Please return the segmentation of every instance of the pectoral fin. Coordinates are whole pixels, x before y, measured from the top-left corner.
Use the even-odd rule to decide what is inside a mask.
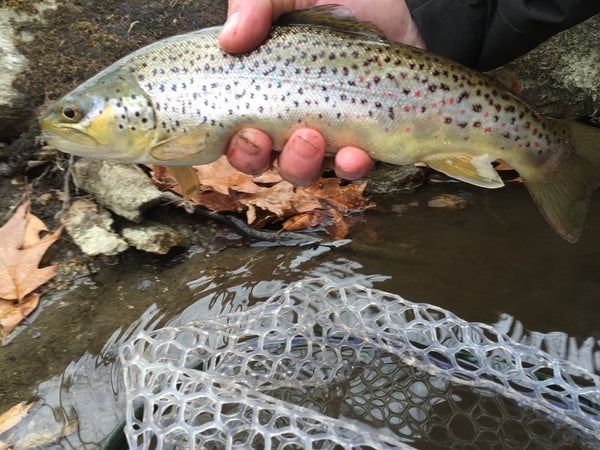
[[[198,155],[204,151],[206,146],[206,132],[201,126],[186,133],[164,140],[153,146],[150,150],[150,156],[156,160],[167,163],[170,161],[178,161],[184,159],[193,157]],[[212,161],[194,161],[194,164],[203,164]]]
[[[503,187],[504,183],[492,166],[490,157],[486,154],[478,156],[474,156],[465,154],[457,155],[437,155],[424,160],[430,167],[451,177],[477,186],[489,188],[496,188]]]

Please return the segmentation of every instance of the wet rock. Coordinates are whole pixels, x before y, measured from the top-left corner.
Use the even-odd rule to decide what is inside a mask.
[[[123,228],[122,233],[123,238],[131,245],[140,250],[152,253],[161,254],[167,254],[172,247],[182,247],[186,245],[186,239],[182,234],[173,228],[165,224],[146,222],[138,225],[127,226]]]
[[[161,192],[138,166],[122,164],[106,161],[93,160],[81,158],[73,166],[73,178],[78,187],[93,195],[101,205],[115,213],[133,222],[141,222],[143,214],[148,208],[156,204],[161,197]]]
[[[101,255],[112,256],[120,253],[124,251],[128,248],[128,244],[116,233],[112,229],[113,218],[110,213],[100,206],[89,200],[76,200],[71,203],[62,218],[62,222],[65,228],[74,241],[86,255],[91,256]]]
[[[600,112],[597,105],[600,100],[600,15],[596,15],[583,23],[555,36],[526,55],[492,72],[491,75],[508,75],[516,78],[521,87],[520,97],[542,114],[558,118],[586,118],[600,126]]]
[[[25,41],[32,40],[30,36],[18,33],[16,28],[20,23],[40,21],[42,12],[49,9],[54,9],[56,5],[54,0],[50,0],[33,4],[28,11],[17,11],[9,7],[0,7],[0,139],[14,138],[26,130],[29,120],[35,116],[35,106],[26,95],[14,88],[13,82],[20,74],[28,69],[29,61],[17,48],[15,44],[15,38]]]
[[[368,181],[365,191],[366,194],[382,194],[401,191],[410,192],[423,184],[425,177],[423,170],[413,165],[401,166],[386,164],[380,164],[377,168],[373,170],[365,177]]]

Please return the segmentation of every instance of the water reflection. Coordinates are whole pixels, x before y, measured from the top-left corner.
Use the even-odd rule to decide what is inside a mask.
[[[79,448],[102,439],[123,413],[120,370],[114,363],[119,333],[114,334],[102,351],[96,351],[116,329],[127,327],[152,302],[165,316],[163,323],[179,324],[233,311],[240,311],[266,299],[289,283],[308,277],[325,276],[333,280],[387,290],[413,300],[437,304],[466,319],[493,323],[517,339],[597,371],[600,359],[596,340],[600,337],[598,293],[600,289],[600,201],[596,196],[584,235],[576,246],[564,242],[546,225],[526,193],[519,187],[490,192],[455,185],[439,187],[431,186],[410,196],[397,195],[378,199],[388,211],[367,213],[347,241],[295,247],[253,247],[229,248],[215,255],[197,250],[173,265],[140,254],[116,266],[105,267],[96,280],[96,292],[79,288],[80,296],[49,306],[34,324],[43,334],[32,346],[52,348],[48,342],[59,342],[73,362],[57,375],[40,384],[39,379],[50,362],[30,351],[41,370],[31,370],[37,403],[32,407],[31,422],[22,424],[13,439],[25,439],[32,428],[40,431],[35,437],[49,448]],[[463,210],[445,210],[425,206],[439,192],[465,196],[468,205]],[[143,319],[132,328],[154,326],[158,310],[153,310],[152,319]],[[10,345],[15,346],[32,339],[25,332]],[[4,358],[1,365],[9,368],[13,360]],[[512,424],[524,420],[518,412]],[[524,329],[538,329],[540,333],[526,333]],[[446,403],[431,406],[432,412]],[[61,322],[65,326],[54,331]],[[440,418],[441,427],[447,418]],[[521,322],[506,318],[517,317]]]

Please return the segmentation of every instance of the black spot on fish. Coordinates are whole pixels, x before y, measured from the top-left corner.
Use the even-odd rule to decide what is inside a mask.
[[[481,122],[480,121],[476,121],[473,123],[473,127],[478,128],[481,126]]]
[[[497,112],[500,112],[502,109],[501,105],[499,104],[495,104],[494,106]]]
[[[462,91],[464,92],[461,92],[457,100],[458,104],[459,103],[464,99],[469,98],[470,94],[466,91]]]
[[[461,122],[456,124],[459,126],[457,127],[464,128],[468,125],[467,124],[466,122]]]
[[[388,110],[388,115],[391,120],[394,120],[395,116],[394,112],[394,108],[393,107],[389,107]]]
[[[510,113],[514,113],[515,111],[515,107],[512,105],[508,105],[510,106],[505,107],[505,111]]]
[[[428,90],[432,93],[433,93],[437,90],[437,86],[433,84],[432,84],[428,86]]]
[[[378,109],[382,107],[382,104],[381,103],[377,101],[378,102],[374,102],[376,103],[374,104],[377,109],[378,107]]]
[[[452,118],[448,117],[447,117],[444,119],[444,123],[448,124],[452,123]]]
[[[481,112],[482,110],[482,106],[479,104],[473,104],[472,107],[473,111],[476,112]]]
[[[408,95],[409,95],[411,91],[409,90],[411,89],[405,88],[402,89],[403,94]]]

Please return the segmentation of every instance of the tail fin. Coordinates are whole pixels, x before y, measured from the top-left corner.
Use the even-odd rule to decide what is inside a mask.
[[[559,124],[570,129],[573,140],[573,151],[564,159],[551,175],[525,180],[525,183],[536,203],[547,220],[559,235],[569,242],[576,242],[580,237],[587,214],[590,201],[594,191],[600,185],[600,129],[570,121],[561,121]]]

